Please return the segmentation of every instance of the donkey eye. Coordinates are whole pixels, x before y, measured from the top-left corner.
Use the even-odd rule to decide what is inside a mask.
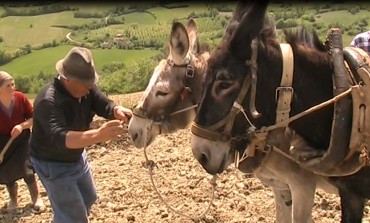
[[[168,93],[161,91],[157,91],[156,94],[156,96],[163,96],[161,97],[168,95]]]
[[[227,82],[223,82],[219,83],[219,88],[222,89],[228,89],[231,85],[231,83]]]

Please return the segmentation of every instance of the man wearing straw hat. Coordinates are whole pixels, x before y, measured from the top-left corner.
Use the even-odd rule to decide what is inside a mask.
[[[95,186],[90,167],[86,159],[86,152],[84,147],[118,138],[123,134],[123,125],[132,115],[131,110],[118,105],[106,97],[97,87],[98,75],[95,70],[93,58],[91,51],[82,47],[73,47],[64,58],[56,62],[56,69],[59,75],[55,78],[53,82],[45,86],[38,94],[34,102],[34,117],[33,132],[30,142],[30,150],[31,162],[47,192],[54,214],[52,223],[81,223],[88,222],[88,214],[97,197]],[[97,129],[89,128],[95,114],[110,120]]]

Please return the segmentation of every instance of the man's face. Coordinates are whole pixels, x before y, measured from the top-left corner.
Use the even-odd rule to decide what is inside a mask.
[[[93,84],[87,84],[74,80],[69,79],[66,81],[67,85],[67,89],[72,96],[76,98],[80,98],[86,96],[89,92],[89,90],[95,85]]]

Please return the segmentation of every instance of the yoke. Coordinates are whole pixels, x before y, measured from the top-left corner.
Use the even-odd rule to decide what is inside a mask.
[[[341,54],[331,50],[334,66],[334,87],[338,87],[335,84],[336,78],[338,78],[337,83],[342,81],[344,74],[349,76],[351,82],[349,88],[351,88],[351,97],[343,98],[335,102],[334,115],[331,140],[328,151],[321,157],[310,159],[306,162],[299,162],[302,166],[316,173],[327,176],[344,176],[356,173],[359,170],[366,165],[369,165],[370,125],[370,71],[369,63],[370,59],[367,53],[360,48],[350,47],[343,48],[343,59],[339,62],[340,56],[336,59],[334,54]],[[341,34],[339,30],[332,30],[333,45],[337,44],[341,44]],[[350,107],[353,112],[346,112]],[[344,89],[346,84],[341,84]],[[334,88],[334,96],[337,89]],[[352,113],[352,120],[349,122],[351,118]]]
[[[277,117],[276,124],[282,123],[286,123],[286,125],[281,124],[280,128],[275,129],[268,134],[265,146],[269,147],[293,160],[303,167],[318,174],[326,176],[344,176],[353,174],[369,163],[370,129],[370,71],[369,63],[370,59],[366,52],[359,48],[347,47],[343,49],[342,45],[341,30],[333,28],[329,34],[328,39],[330,46],[329,54],[331,54],[334,66],[333,83],[334,99],[333,97],[334,107],[333,121],[329,148],[327,151],[319,152],[305,143],[303,139],[290,131],[287,127],[287,119],[286,115],[289,111],[280,120],[279,107],[277,110]],[[287,141],[297,148],[295,155],[287,148]],[[290,101],[284,101],[289,107]],[[352,93],[347,95],[343,96],[347,92]],[[310,149],[309,153],[304,149]],[[291,140],[286,140],[290,137]]]
[[[370,57],[366,52],[359,48],[351,47],[347,47],[344,51],[344,56],[347,62],[347,66],[353,78],[355,85],[351,87],[352,89],[353,114],[352,121],[351,138],[349,148],[349,152],[345,160],[346,161],[351,157],[357,152],[361,154],[359,158],[361,162],[366,162],[366,165],[369,165],[369,160],[368,156],[370,143],[370,71],[370,65],[369,67]]]

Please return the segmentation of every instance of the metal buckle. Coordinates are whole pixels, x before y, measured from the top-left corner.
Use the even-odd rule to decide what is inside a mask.
[[[194,76],[195,71],[193,67],[194,66],[191,66],[190,64],[188,65],[187,66],[186,75],[185,73],[186,77],[193,78]]]
[[[279,86],[281,87],[277,87],[275,95],[275,101],[278,101],[278,97],[280,93],[280,91],[290,91],[293,96],[294,90],[292,87],[287,87]]]
[[[174,60],[168,59],[167,58],[167,63],[172,67],[175,65],[173,61]]]

